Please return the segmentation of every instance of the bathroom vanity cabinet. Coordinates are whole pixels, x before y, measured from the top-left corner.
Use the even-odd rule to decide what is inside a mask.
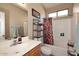
[[[41,45],[39,43],[39,45],[35,47],[31,50],[23,55],[24,56],[40,56],[41,54],[41,50],[40,49]]]

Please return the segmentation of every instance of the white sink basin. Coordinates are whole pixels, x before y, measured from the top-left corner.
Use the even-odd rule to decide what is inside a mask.
[[[0,45],[0,56],[3,55],[3,56],[7,55],[5,56],[10,55],[17,55],[15,54],[19,53],[19,49],[18,49],[14,47],[5,47],[7,46],[1,47]]]

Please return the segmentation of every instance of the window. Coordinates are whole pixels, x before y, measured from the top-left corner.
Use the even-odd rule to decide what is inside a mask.
[[[61,10],[63,11],[58,11],[58,16],[67,16],[68,14],[68,10]]]
[[[55,13],[51,13],[47,16],[52,17],[56,18],[57,14],[57,12],[53,12]]]
[[[0,36],[1,38],[4,34],[5,36],[5,12],[0,11]]]
[[[66,9],[64,10],[51,13],[48,14],[49,17],[53,17],[53,18],[65,16],[68,16],[68,9]]]

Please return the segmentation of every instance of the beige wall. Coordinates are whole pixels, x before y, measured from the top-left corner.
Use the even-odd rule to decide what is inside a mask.
[[[6,20],[6,36],[8,36],[8,37],[12,35],[12,29],[14,25],[19,26],[23,26],[23,24],[26,20],[27,22],[27,12],[18,8],[15,6],[11,4],[0,4],[0,10],[2,10],[6,12],[6,17],[7,15]]]
[[[67,9],[69,9],[69,14],[70,16],[74,14],[72,14],[73,12],[73,4],[72,4],[64,3],[66,4],[62,4],[52,7],[53,8],[48,8],[47,10],[47,14],[53,12],[60,10]]]
[[[41,21],[43,17],[44,19],[45,15],[45,11],[42,5],[41,4],[37,4],[33,3],[35,4],[28,4],[28,35],[31,39],[32,37],[33,31],[32,33],[33,29],[33,19],[32,12],[32,8],[33,8],[40,13],[41,20],[40,18]]]

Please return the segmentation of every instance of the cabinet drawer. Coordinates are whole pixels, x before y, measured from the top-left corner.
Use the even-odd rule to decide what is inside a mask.
[[[40,56],[41,54],[41,53],[40,49],[41,45],[39,45],[37,46],[25,54],[23,55],[26,56]]]

